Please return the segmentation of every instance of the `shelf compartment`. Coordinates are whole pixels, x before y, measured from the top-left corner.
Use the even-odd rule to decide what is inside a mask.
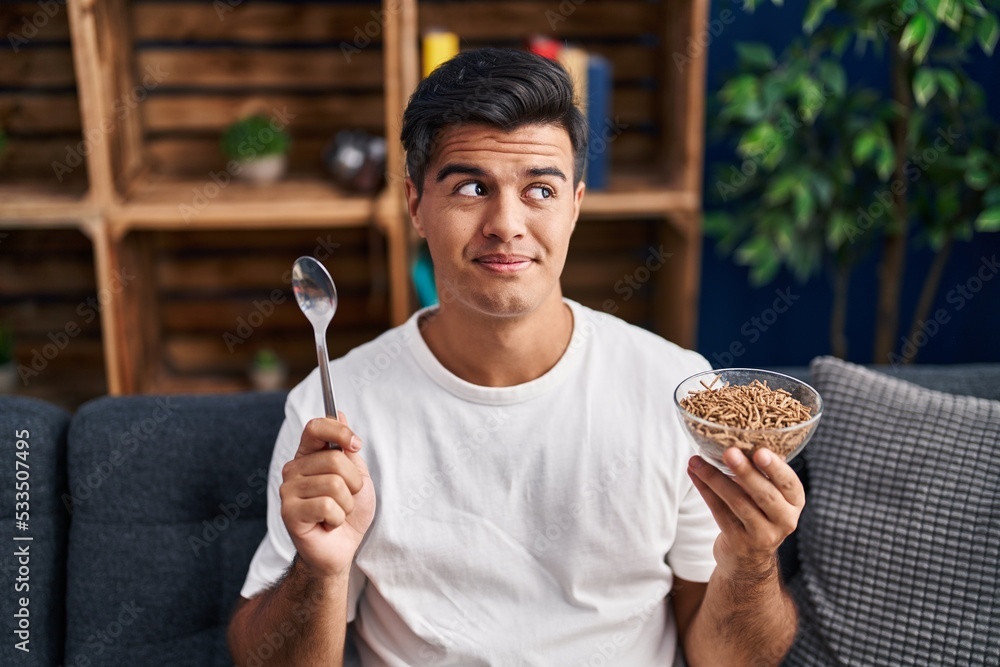
[[[216,222],[242,215],[258,203],[264,207],[256,217],[279,219],[274,210],[284,199],[294,208],[297,200],[284,198],[302,193],[310,204],[322,209],[314,216],[298,216],[297,221],[318,221],[329,212],[344,209],[351,224],[365,224],[372,216],[359,213],[364,206],[360,198],[337,193],[322,163],[323,150],[341,129],[362,129],[376,135],[385,135],[385,75],[380,2],[318,3],[255,3],[135,2],[127,4],[136,79],[151,72],[158,80],[141,102],[142,170],[121,187],[128,216],[169,221],[161,204],[188,186],[209,181],[211,173],[223,172],[228,160],[220,151],[220,136],[232,122],[252,112],[267,115],[286,127],[292,138],[287,183],[253,190],[229,186],[211,215]],[[342,47],[357,40],[355,28],[372,32],[355,52]],[[251,204],[229,208],[230,203],[243,201],[244,195]]]
[[[250,389],[247,373],[255,352],[266,347],[275,350],[289,366],[291,386],[316,366],[311,327],[295,303],[290,284],[290,269],[297,256],[314,255],[326,265],[336,282],[341,303],[328,339],[331,356],[340,356],[357,345],[372,339],[390,326],[386,248],[382,236],[370,228],[323,229],[279,228],[268,230],[250,230],[235,234],[228,231],[134,231],[122,238],[120,256],[132,263],[144,263],[147,279],[143,288],[129,293],[121,315],[144,333],[128,341],[124,365],[128,373],[127,383],[129,392],[189,392]]]
[[[46,9],[34,2],[0,3],[0,22],[9,50],[0,61],[0,127],[6,132],[8,140],[7,151],[0,158],[0,220],[47,220],[77,213],[73,206],[83,200],[88,190],[87,157],[89,146],[84,144],[66,5],[53,3]]]
[[[699,20],[704,20],[707,5],[699,0],[666,3],[641,0],[596,0],[545,7],[526,0],[512,2],[431,0],[415,4],[418,18],[412,39],[416,42],[424,32],[440,27],[458,33],[464,51],[486,45],[522,47],[529,35],[545,35],[607,58],[613,66],[614,86],[609,127],[619,129],[608,142],[611,158],[611,181],[606,192],[590,191],[584,204],[584,215],[639,217],[700,208],[701,141],[688,138],[701,130],[703,61],[696,58],[692,64],[678,69],[671,56],[676,52],[684,53],[688,45],[684,41]]]
[[[597,219],[576,225],[562,277],[564,295],[596,310],[610,313],[633,324],[655,331],[682,346],[692,347],[697,311],[698,278],[700,267],[700,234],[689,235],[678,230],[697,228],[696,214],[675,214],[663,217]],[[694,217],[693,221],[680,218]]]
[[[107,390],[102,342],[102,310],[108,298],[97,289],[93,246],[91,242],[81,231],[62,229],[5,229],[0,240],[3,251],[0,255],[0,322],[11,327],[15,341],[14,362],[25,369],[23,374],[19,372],[14,393],[49,400],[72,410],[85,401],[104,394]]]

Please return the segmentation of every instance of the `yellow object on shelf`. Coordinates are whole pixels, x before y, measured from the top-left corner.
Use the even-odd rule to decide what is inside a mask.
[[[588,94],[587,85],[588,79],[587,74],[589,54],[584,49],[576,47],[563,47],[559,52],[557,60],[565,68],[571,79],[574,90],[574,101],[586,118],[587,111],[586,104]]]
[[[425,34],[423,41],[423,52],[422,56],[423,74],[425,78],[437,67],[459,53],[459,39],[457,34],[451,32],[435,30]]]

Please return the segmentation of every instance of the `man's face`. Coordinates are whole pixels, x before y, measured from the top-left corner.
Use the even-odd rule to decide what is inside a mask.
[[[426,171],[423,194],[420,198],[411,180],[406,182],[409,211],[417,231],[426,239],[434,262],[437,285],[444,303],[454,302],[484,314],[505,317],[530,313],[549,299],[561,299],[559,281],[584,192],[583,182],[573,188],[573,151],[568,133],[559,126],[529,125],[510,132],[477,124],[464,124],[445,129]]]

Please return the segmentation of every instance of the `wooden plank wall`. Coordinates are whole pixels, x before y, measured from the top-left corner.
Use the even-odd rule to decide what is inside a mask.
[[[627,276],[638,283],[635,275],[639,267],[643,267],[651,252],[658,249],[659,223],[654,220],[584,220],[578,222],[572,238],[562,281],[564,295],[596,310],[609,312],[632,323],[651,329],[654,323],[655,281],[647,279],[637,290],[628,286]],[[614,302],[610,308],[606,307],[608,301]],[[641,271],[638,277],[645,276]]]
[[[2,230],[0,234],[0,322],[11,327],[15,338],[15,361],[36,372],[18,380],[16,393],[48,399],[71,409],[84,401],[106,393],[106,387],[101,339],[101,322],[99,314],[102,302],[96,288],[93,250],[90,240],[80,232],[68,230]]]
[[[50,3],[20,2],[0,4],[0,32],[4,37],[4,55],[0,59],[0,125],[8,134],[8,149],[0,159],[0,183],[52,188],[81,195],[86,189],[86,158],[78,151],[82,135],[65,0],[55,0]],[[58,162],[68,165],[78,161],[70,173],[56,172],[51,163]],[[76,157],[67,157],[68,152],[74,153]]]
[[[588,0],[582,3],[529,0],[424,0],[418,7],[420,34],[435,28],[447,29],[459,35],[462,50],[486,46],[522,47],[531,35],[544,35],[603,56],[611,62],[614,73],[612,114],[622,126],[621,133],[611,144],[612,162],[617,171],[648,173],[660,156],[663,138],[658,122],[663,85],[659,63],[664,58],[662,44],[658,36],[661,9],[659,3],[642,0]]]
[[[384,133],[382,31],[379,15],[381,2],[215,2],[204,0],[175,2],[151,1],[133,2],[131,16],[138,78],[153,72],[162,79],[142,103],[147,156],[153,174],[202,177],[227,163],[219,149],[219,137],[229,124],[250,111],[287,111],[293,143],[289,159],[293,174],[324,174],[321,152],[339,129],[355,128]]]
[[[289,272],[296,257],[312,254],[325,264],[337,284],[339,303],[337,313],[327,334],[331,357],[341,356],[354,347],[373,338],[390,326],[383,240],[369,229],[341,229],[332,231],[304,230],[255,231],[251,233],[212,232],[150,233],[154,249],[158,316],[161,328],[162,359],[168,374],[192,378],[211,376],[230,380],[234,384],[246,383],[246,372],[257,350],[272,348],[289,364],[293,384],[317,366],[311,327],[294,302]]]

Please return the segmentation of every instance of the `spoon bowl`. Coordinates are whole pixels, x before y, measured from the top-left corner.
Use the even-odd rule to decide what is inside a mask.
[[[308,256],[298,258],[294,263],[292,271],[292,287],[297,302],[300,309],[312,325],[316,342],[318,365],[320,372],[326,416],[334,419],[338,417],[329,369],[329,356],[326,343],[326,331],[337,310],[338,300],[335,284],[326,268],[315,258]]]

